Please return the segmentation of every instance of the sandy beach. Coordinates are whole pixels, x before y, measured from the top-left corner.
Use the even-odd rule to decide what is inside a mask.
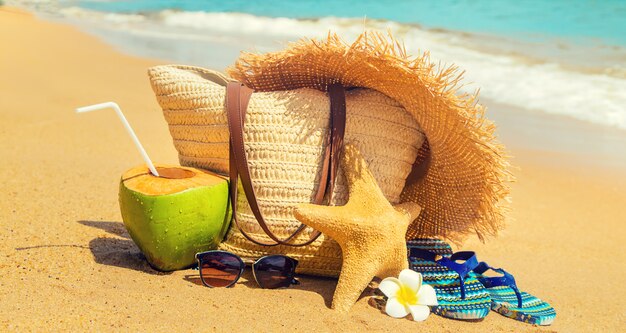
[[[507,228],[497,237],[483,243],[472,237],[461,248],[477,251],[478,258],[514,274],[521,289],[552,303],[558,314],[553,326],[536,327],[506,318],[494,312],[480,322],[455,321],[433,315],[423,323],[391,318],[368,304],[369,289],[346,317],[329,309],[336,280],[301,276],[301,285],[281,290],[260,290],[248,271],[233,289],[209,289],[201,286],[196,270],[162,273],[152,270],[130,238],[122,222],[117,201],[119,176],[142,161],[113,111],[76,115],[75,107],[113,100],[121,106],[154,161],[176,165],[178,159],[166,125],[148,81],[146,69],[164,61],[136,58],[119,53],[110,46],[70,26],[42,21],[20,10],[0,6],[0,151],[3,162],[0,167],[0,331],[224,331],[291,332],[295,331],[496,332],[617,332],[626,329],[624,311],[626,295],[622,281],[625,243],[626,167],[609,154],[590,154],[591,148],[562,152],[510,144],[517,180],[512,189],[513,200]],[[616,142],[624,142],[624,133],[618,132]],[[519,131],[512,139],[524,140]],[[506,116],[498,116],[497,121],[507,122]]]

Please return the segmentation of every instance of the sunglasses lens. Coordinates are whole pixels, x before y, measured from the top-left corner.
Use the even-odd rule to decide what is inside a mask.
[[[201,277],[204,283],[212,287],[225,287],[236,281],[239,277],[243,265],[239,259],[239,258],[232,254],[221,252],[210,252],[199,257],[200,261],[200,269]]]
[[[272,289],[290,286],[293,280],[296,264],[294,260],[284,256],[270,256],[262,259],[253,266],[256,279],[259,285],[263,288]]]

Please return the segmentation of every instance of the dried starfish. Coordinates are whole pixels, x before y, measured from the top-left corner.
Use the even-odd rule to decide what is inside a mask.
[[[357,300],[363,291],[375,276],[383,277],[396,276],[404,269],[408,268],[407,251],[405,237],[408,226],[418,216],[421,209],[417,204],[410,202],[392,206],[382,193],[362,156],[354,145],[346,145],[342,165],[349,187],[349,199],[345,206],[323,206],[311,204],[297,204],[294,215],[297,219],[336,240],[342,249],[343,257],[343,265],[332,303],[332,308],[341,312],[348,312]]]

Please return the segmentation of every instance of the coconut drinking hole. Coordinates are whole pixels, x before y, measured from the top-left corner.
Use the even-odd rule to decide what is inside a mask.
[[[195,176],[196,174],[195,172],[186,169],[173,167],[156,167],[157,172],[159,173],[159,177],[163,178],[172,179],[180,179],[191,178]]]

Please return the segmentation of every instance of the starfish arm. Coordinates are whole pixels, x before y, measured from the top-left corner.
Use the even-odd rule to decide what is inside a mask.
[[[342,211],[341,207],[333,207],[310,204],[299,204],[295,206],[294,213],[294,217],[301,222],[333,238],[337,238],[337,233],[341,231],[341,230],[337,228],[339,218],[338,217]]]
[[[378,185],[376,180],[370,171],[364,158],[356,146],[349,144],[344,148],[344,156],[341,162],[349,188],[349,200],[346,206],[391,206]]]
[[[332,308],[341,313],[347,313],[356,302],[361,294],[369,284],[379,269],[377,264],[368,260],[360,255],[359,252],[352,250],[344,251],[349,254],[344,256],[341,273],[338,282],[333,298]]]
[[[421,207],[417,204],[412,202],[405,202],[400,204],[394,205],[394,208],[399,212],[407,215],[408,217],[408,223],[410,223],[416,219],[419,215],[421,211]]]

